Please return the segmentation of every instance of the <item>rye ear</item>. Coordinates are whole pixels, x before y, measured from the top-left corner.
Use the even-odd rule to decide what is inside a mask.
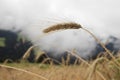
[[[64,30],[69,29],[77,29],[82,28],[81,25],[80,25],[76,23],[70,22],[72,23],[64,23],[53,25],[43,30],[43,33],[47,33],[58,30],[63,30],[66,29]]]

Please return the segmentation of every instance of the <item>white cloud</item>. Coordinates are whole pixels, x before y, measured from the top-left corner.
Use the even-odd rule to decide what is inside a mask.
[[[119,6],[120,1],[118,0],[98,0],[100,1],[94,0],[52,0],[48,1],[44,0],[0,0],[0,29],[7,29],[11,30],[13,26],[17,28],[15,29],[22,29],[24,34],[27,34],[33,41],[33,42],[39,39],[39,35],[41,35],[41,28],[47,27],[53,24],[66,21],[66,22],[73,21],[77,22],[83,26],[84,27],[90,30],[96,34],[96,35],[102,37],[100,38],[105,38],[111,35],[115,36],[119,38],[120,38],[119,34],[120,34],[119,30],[120,22],[120,9],[119,11],[120,4]],[[65,31],[58,33],[49,36],[40,41],[43,43],[39,44],[43,47],[41,48],[49,50],[52,48],[53,51],[54,49],[54,45],[51,44],[56,44],[58,47],[59,45],[58,52],[65,49],[69,49],[76,48],[82,52],[86,53],[86,55],[90,53],[89,52],[95,48],[95,41],[88,36],[85,32],[79,31],[76,32],[77,35],[76,36],[72,35],[74,34],[74,31]],[[81,45],[82,43],[82,47]]]

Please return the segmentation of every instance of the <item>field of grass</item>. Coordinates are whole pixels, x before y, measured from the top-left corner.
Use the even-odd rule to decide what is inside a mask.
[[[120,59],[118,58],[117,58],[114,60],[108,60],[107,58],[103,57],[99,58],[96,59],[96,60],[88,62],[85,61],[78,65],[79,64],[69,65],[65,65],[62,63],[61,65],[49,64],[32,63],[24,62],[24,61],[20,63],[1,63],[0,66],[0,80],[120,80]]]

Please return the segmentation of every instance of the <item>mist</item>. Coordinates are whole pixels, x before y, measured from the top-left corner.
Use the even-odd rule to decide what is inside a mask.
[[[75,49],[77,52],[77,54],[84,58],[87,58],[87,56],[94,55],[94,53],[91,53],[96,49],[97,43],[89,34],[82,30],[67,30],[55,32],[48,35],[43,36],[44,34],[42,31],[43,29],[55,24],[67,22],[75,22],[82,25],[85,28],[89,30],[95,34],[101,41],[106,42],[109,38],[110,36],[114,36],[119,40],[115,41],[112,42],[114,42],[114,46],[115,48],[119,48],[120,47],[119,43],[120,35],[119,37],[120,31],[119,33],[120,19],[119,0],[114,1],[112,0],[104,0],[98,1],[94,0],[88,1],[90,0],[75,0],[77,1],[69,0],[53,0],[49,1],[41,0],[0,0],[0,29],[13,31],[14,32],[21,30],[21,35],[23,35],[30,39],[33,44],[39,46],[40,49],[45,51],[49,53],[50,51],[50,55],[56,57],[60,55],[66,51],[71,51]]]

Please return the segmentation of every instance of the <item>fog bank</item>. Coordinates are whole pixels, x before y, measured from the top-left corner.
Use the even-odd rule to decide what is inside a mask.
[[[94,33],[98,38],[104,42],[108,40],[109,36],[113,36],[119,39],[116,41],[112,41],[114,42],[114,46],[115,48],[119,48],[120,47],[119,43],[120,35],[119,37],[120,31],[119,33],[120,19],[120,11],[118,10],[120,6],[119,4],[119,0],[114,1],[112,0],[103,0],[99,1],[93,0],[92,1],[86,0],[75,0],[77,1],[69,0],[53,0],[49,1],[41,0],[0,0],[0,29],[6,30],[10,30],[16,32],[20,30],[21,30],[21,34],[29,38],[34,44],[39,46],[40,48],[41,49],[47,52],[52,52],[51,56],[52,55],[56,56],[68,50],[70,51],[74,49],[78,52],[79,55],[85,58],[89,55],[90,55],[94,54],[92,53],[96,47],[97,43],[96,42],[89,34],[82,30],[66,30],[57,32],[44,36],[43,35],[42,30],[45,28],[58,23],[69,22],[75,22],[82,25],[84,27]]]

